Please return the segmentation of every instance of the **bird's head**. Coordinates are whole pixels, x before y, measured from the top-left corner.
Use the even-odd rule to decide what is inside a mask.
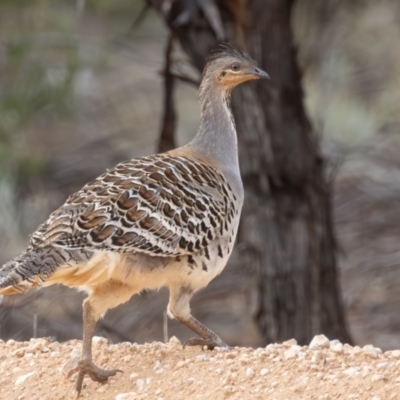
[[[229,43],[227,44],[221,44],[219,49],[212,54],[203,72],[203,82],[207,82],[217,84],[224,89],[231,90],[237,85],[246,81],[257,79],[268,79],[269,77],[267,73],[259,68],[257,66],[256,62],[250,58],[247,54],[243,52],[234,44]]]

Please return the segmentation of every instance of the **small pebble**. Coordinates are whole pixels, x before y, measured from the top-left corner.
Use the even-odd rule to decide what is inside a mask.
[[[289,359],[296,358],[298,355],[301,349],[301,347],[296,345],[293,345],[292,347],[284,352],[284,357],[286,360]]]
[[[19,385],[23,383],[29,378],[35,374],[35,371],[32,371],[17,378],[14,384],[17,385]]]
[[[323,357],[320,351],[315,351],[313,355],[312,354],[311,362],[314,364],[318,364],[322,361]]]
[[[336,340],[330,342],[330,349],[335,352],[338,353],[342,353],[343,351],[343,345],[340,341]]]
[[[99,393],[104,393],[108,390],[109,386],[110,385],[106,384],[101,386],[95,391]]]
[[[255,373],[253,369],[249,367],[249,368],[246,369],[246,376],[248,377],[252,377],[256,374]]]
[[[390,355],[396,358],[400,358],[400,350],[394,350],[390,352],[392,354]]]
[[[178,338],[177,338],[174,336],[172,336],[169,341],[169,344],[175,346],[180,346],[182,345]]]
[[[61,346],[62,345],[58,342],[53,342],[49,344],[48,347],[50,350],[54,351],[58,350]]]
[[[233,386],[229,385],[224,385],[222,389],[224,393],[228,394],[232,394],[238,391],[238,389]]]
[[[25,349],[23,348],[19,348],[14,351],[13,352],[12,354],[13,356],[22,357],[25,355]]]
[[[343,371],[343,373],[349,377],[354,377],[358,375],[359,373],[357,368],[352,367],[350,368],[349,368]]]
[[[106,338],[98,336],[93,336],[92,340],[92,344],[95,345],[108,345],[108,340]]]
[[[176,365],[176,369],[182,368],[185,364],[186,365],[185,361],[179,361]]]
[[[363,352],[367,355],[374,358],[377,358],[379,353],[378,352],[374,346],[370,345],[365,345],[362,349]]]
[[[288,340],[282,343],[282,346],[288,347],[295,346],[298,344],[296,339],[292,339]]]
[[[145,380],[143,379],[137,379],[136,382],[136,384],[139,390],[140,390],[144,387],[145,383]]]
[[[135,392],[129,392],[127,393],[122,393],[118,394],[115,396],[115,400],[136,400],[137,398],[137,393]]]
[[[328,338],[324,335],[316,335],[312,340],[309,346],[309,347],[311,350],[318,349],[330,348],[330,343]]]

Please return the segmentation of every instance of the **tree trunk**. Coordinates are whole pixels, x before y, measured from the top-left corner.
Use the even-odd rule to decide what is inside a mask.
[[[246,195],[237,242],[241,244],[242,251],[238,252],[242,265],[257,275],[259,293],[256,320],[266,342],[278,342],[294,337],[302,344],[308,343],[315,334],[323,333],[331,338],[347,342],[351,341],[346,328],[339,288],[335,254],[336,250],[331,216],[330,187],[324,174],[324,163],[318,151],[318,143],[304,110],[300,71],[297,63],[290,22],[293,0],[226,0],[215,3],[211,1],[182,0],[174,2],[165,16],[168,24],[197,68],[201,70],[210,51],[217,46],[218,23],[225,34],[224,41],[238,41],[271,77],[271,82],[260,82],[242,85],[233,92],[232,105],[238,130],[241,169]]]

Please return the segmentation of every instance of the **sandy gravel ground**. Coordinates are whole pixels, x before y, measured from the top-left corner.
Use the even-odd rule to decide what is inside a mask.
[[[378,400],[400,399],[400,350],[384,352],[372,346],[354,347],[335,341],[330,341],[321,334],[315,337],[309,346],[299,347],[294,339],[280,344],[272,344],[263,349],[237,348],[229,350],[204,351],[199,348],[183,348],[178,339],[172,337],[168,344],[156,343],[141,345],[126,343],[109,346],[105,338],[95,337],[93,341],[94,361],[103,368],[121,368],[123,372],[112,378],[104,385],[85,379],[81,397],[91,399],[135,400],[144,399],[164,400],[231,399],[290,400],[307,399],[345,399]],[[75,398],[74,383],[76,377],[74,362],[80,351],[81,343],[76,340],[64,343],[50,342],[45,339],[33,339],[29,342],[0,341],[0,400],[54,400]]]

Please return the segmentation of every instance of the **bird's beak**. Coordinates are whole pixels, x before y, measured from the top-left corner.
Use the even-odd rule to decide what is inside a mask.
[[[270,79],[270,76],[264,71],[258,68],[255,69],[256,76],[257,76],[261,79]]]
[[[246,74],[251,76],[250,80],[251,79],[270,79],[270,76],[264,71],[257,67],[255,68],[249,69],[247,73]]]

